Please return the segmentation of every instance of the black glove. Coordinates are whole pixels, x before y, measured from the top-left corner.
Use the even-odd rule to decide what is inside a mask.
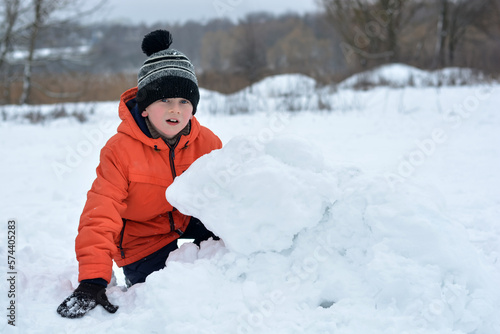
[[[75,318],[79,318],[83,316],[98,305],[102,305],[107,312],[114,313],[118,310],[118,306],[112,305],[107,298],[106,293],[106,288],[99,284],[82,282],[74,292],[62,302],[57,309],[57,311],[62,317]]]

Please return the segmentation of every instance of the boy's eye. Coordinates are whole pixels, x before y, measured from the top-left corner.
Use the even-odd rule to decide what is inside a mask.
[[[168,102],[168,99],[167,98],[163,98],[162,97],[161,102]]]
[[[185,99],[181,100],[181,103],[184,104],[188,104],[191,102],[188,100],[183,100]]]

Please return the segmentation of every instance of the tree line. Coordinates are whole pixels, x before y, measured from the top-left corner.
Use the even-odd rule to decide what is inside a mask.
[[[183,24],[164,22],[148,25],[137,25],[112,23],[82,24],[81,17],[98,10],[105,1],[83,13],[79,1],[41,0],[0,0],[0,66],[1,86],[0,103],[40,103],[68,101],[116,100],[121,91],[136,85],[136,74],[145,58],[140,49],[143,36],[154,29],[169,29],[174,37],[173,47],[185,53],[195,65],[201,87],[229,94],[250,85],[267,76],[288,73],[301,73],[312,77],[322,84],[333,84],[352,74],[385,64],[399,62],[425,69],[437,69],[445,67],[464,67],[476,69],[490,76],[497,76],[500,72],[498,57],[500,50],[500,0],[318,0],[319,9],[318,13],[274,15],[263,12],[250,14],[236,22],[225,19],[216,19],[206,22],[189,21]]]

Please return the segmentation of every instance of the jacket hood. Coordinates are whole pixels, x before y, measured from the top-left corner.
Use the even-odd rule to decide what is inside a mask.
[[[157,150],[169,150],[168,146],[161,138],[155,139],[152,138],[147,128],[143,117],[142,117],[135,101],[137,94],[138,88],[134,87],[124,92],[121,96],[119,106],[119,116],[122,121],[118,127],[118,132],[125,134],[135,139],[140,141],[144,144]],[[181,148],[194,141],[198,135],[200,130],[200,124],[194,116],[191,120],[191,130],[189,134],[181,136],[181,137],[176,147]]]

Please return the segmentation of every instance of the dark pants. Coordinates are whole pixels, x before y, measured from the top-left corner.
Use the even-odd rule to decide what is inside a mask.
[[[177,244],[177,240],[176,240],[168,244],[159,250],[135,262],[123,267],[123,271],[126,279],[127,286],[131,286],[137,283],[145,282],[147,276],[153,272],[163,269],[165,266],[166,261],[170,253],[178,248]],[[186,231],[182,234],[181,239],[194,239],[194,243],[199,246],[201,242],[213,237],[215,241],[219,239],[210,231],[208,231],[199,219],[192,217]]]

